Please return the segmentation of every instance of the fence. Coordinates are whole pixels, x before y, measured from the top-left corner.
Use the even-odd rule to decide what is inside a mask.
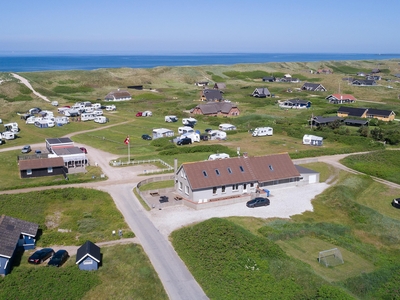
[[[153,170],[144,170],[143,173],[146,174],[150,174],[168,172],[173,170],[174,168],[167,163],[160,159],[151,159],[147,160],[138,160],[124,161],[120,160],[116,161],[116,160],[110,162],[110,165],[115,166],[135,165],[141,164],[152,163],[159,163],[165,166],[166,168],[159,169]]]

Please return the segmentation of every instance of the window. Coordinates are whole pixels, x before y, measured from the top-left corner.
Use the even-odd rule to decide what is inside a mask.
[[[83,263],[85,265],[89,265],[93,264],[93,261],[91,260],[84,260]]]
[[[182,190],[183,186],[183,183],[181,182],[179,182],[179,190]]]
[[[241,172],[244,172],[244,168],[241,166],[239,166]]]
[[[250,187],[253,188],[254,187],[254,183],[250,183]]]
[[[222,193],[225,193],[225,186],[222,186],[221,189]]]
[[[187,186],[185,186],[185,194],[189,195],[189,187]]]
[[[48,167],[48,173],[52,173],[53,172],[53,168],[52,167]]]
[[[202,172],[203,172],[204,177],[208,177],[207,172],[203,170]]]
[[[243,187],[244,190],[246,190],[247,186],[247,184],[244,184]]]
[[[234,184],[233,186],[232,184],[232,191],[237,191],[238,189],[238,184]]]
[[[227,168],[229,174],[232,174],[232,171],[230,167]]]
[[[32,175],[32,169],[29,169],[26,171],[27,175]]]
[[[217,187],[213,187],[213,194],[215,195],[217,192]]]
[[[215,171],[218,176],[220,175],[220,173],[218,169],[215,170]]]
[[[269,168],[272,172],[274,170],[272,165],[269,165]]]

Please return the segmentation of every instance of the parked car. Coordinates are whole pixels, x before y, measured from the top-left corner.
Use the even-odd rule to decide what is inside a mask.
[[[35,154],[41,154],[42,153],[41,150],[35,150]]]
[[[65,250],[58,250],[52,257],[48,263],[49,266],[54,266],[59,267],[68,260],[69,256],[68,252]]]
[[[21,153],[27,153],[31,152],[31,146],[30,145],[26,145],[22,147],[24,148],[21,149]]]
[[[82,147],[80,147],[80,149],[83,153],[87,154],[88,153],[86,148]]]
[[[183,138],[177,141],[177,145],[181,145],[192,144],[192,139],[190,138],[185,137],[187,138]]]
[[[392,206],[396,208],[400,209],[400,198],[396,198],[392,200]]]
[[[207,133],[209,133],[213,130],[210,128],[209,128],[205,129],[206,134]]]
[[[137,112],[136,115],[136,117],[141,117],[143,113],[141,112]]]
[[[151,136],[147,134],[143,134],[142,137],[142,139],[147,140],[152,140],[152,137]]]
[[[28,262],[34,264],[39,264],[51,257],[54,253],[54,250],[51,248],[44,248],[35,252],[28,258]]]
[[[246,205],[247,207],[252,208],[263,206],[268,206],[270,204],[270,200],[267,198],[261,197],[257,197],[247,202]]]

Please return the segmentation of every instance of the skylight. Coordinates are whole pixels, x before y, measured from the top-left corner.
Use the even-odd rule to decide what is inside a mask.
[[[202,171],[204,176],[207,177],[208,177],[207,172],[206,171]]]
[[[230,167],[227,168],[228,172],[228,173],[232,174],[232,171]]]
[[[274,170],[272,165],[269,165],[269,169],[272,171],[274,171]]]
[[[219,177],[220,173],[218,169],[215,169],[216,174],[217,174]]]
[[[244,168],[241,166],[239,166],[241,172],[244,172]]]

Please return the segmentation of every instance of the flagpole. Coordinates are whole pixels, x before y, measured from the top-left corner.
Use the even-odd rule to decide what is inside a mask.
[[[127,144],[128,148],[128,164],[130,164],[130,143]]]

